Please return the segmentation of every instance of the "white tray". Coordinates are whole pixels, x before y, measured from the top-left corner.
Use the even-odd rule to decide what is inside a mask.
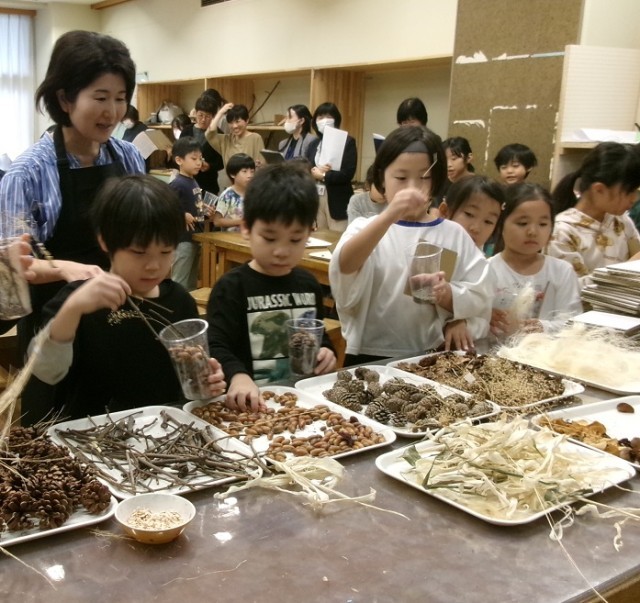
[[[560,395],[547,398],[528,404],[517,406],[502,406],[496,403],[498,407],[509,410],[522,410],[533,407],[544,403],[548,403],[570,396],[578,395],[583,392],[585,388],[583,384],[565,378],[561,375],[545,369],[538,369],[545,372],[553,374],[562,378],[562,383],[564,387],[564,392]],[[389,363],[388,366],[393,367],[404,375],[411,375],[415,377],[420,377],[413,373],[397,368],[397,365],[402,362],[417,363],[424,358],[435,354],[425,354],[405,359],[396,360]],[[436,352],[436,355],[445,353],[447,352]]]
[[[0,534],[0,547],[5,547],[22,543],[37,539],[54,535],[81,528],[97,524],[113,516],[117,506],[117,500],[112,496],[109,507],[99,514],[92,514],[88,512],[82,507],[75,511],[62,526],[45,530],[35,527],[25,530],[10,532],[6,530]]]
[[[627,396],[589,404],[561,409],[537,415],[531,419],[533,424],[538,426],[542,417],[548,417],[549,419],[582,420],[590,422],[598,421],[604,425],[608,436],[617,440],[625,438],[631,439],[635,437],[640,437],[640,396]],[[621,413],[616,408],[621,401],[630,405],[635,409],[635,413]],[[572,441],[591,448],[597,448],[573,438],[568,438]],[[630,463],[639,469],[640,463]]]
[[[260,391],[270,391],[278,395],[286,393],[294,393],[298,398],[296,405],[303,408],[312,408],[318,405],[323,404],[331,410],[340,414],[346,418],[355,417],[362,425],[371,426],[376,433],[381,434],[384,438],[384,442],[363,448],[347,451],[333,456],[333,458],[344,457],[388,445],[397,439],[395,433],[388,427],[369,418],[349,410],[341,406],[326,400],[322,400],[290,387],[280,386],[268,386],[260,387]],[[307,438],[316,435],[323,435],[327,424],[323,421],[317,421],[292,434],[288,429],[278,435],[288,438],[292,436]],[[270,441],[266,435],[262,435],[253,439],[251,443],[256,452],[263,453],[267,451]],[[204,406],[213,401],[223,402],[225,397],[220,397],[213,400],[188,402],[183,407],[186,412],[190,413],[197,407]],[[267,407],[279,409],[283,407],[273,400],[266,400]]]
[[[51,426],[47,432],[54,442],[66,448],[66,443],[58,433],[68,429],[84,429],[133,416],[135,429],[145,429],[145,434],[154,437],[164,436],[168,432],[176,428],[170,425],[167,429],[163,428],[160,413],[164,411],[177,421],[197,427],[210,429],[212,435],[228,457],[235,460],[239,460],[254,455],[250,448],[236,439],[230,437],[224,432],[188,413],[179,408],[163,406],[150,406],[87,418],[68,421]],[[169,481],[159,479],[148,485],[152,490],[141,489],[139,493],[144,493],[149,491],[179,494],[195,490],[216,486],[237,480],[235,477],[213,479],[209,476],[203,475],[188,478],[189,485],[169,486]],[[120,471],[108,467],[97,457],[82,449],[84,453],[98,471],[98,479],[101,472],[117,480],[121,478]],[[103,483],[108,486],[114,496],[124,499],[135,495],[102,479]],[[247,464],[247,473],[253,477],[262,475],[262,470],[257,466]],[[144,450],[144,443],[139,440],[130,442],[132,449]],[[122,462],[122,466],[125,470],[130,466]],[[73,449],[69,452],[74,455]]]
[[[529,362],[524,362],[523,360],[522,364],[526,364],[543,371],[565,378],[574,379],[581,382],[585,385],[620,395],[640,394],[640,380],[623,383],[613,386],[597,381],[591,380],[582,376],[558,372],[549,367],[539,365]]]
[[[405,451],[412,446],[408,446],[380,455],[376,460],[376,467],[384,473],[425,493],[486,522],[502,526],[511,526],[524,524],[532,522],[561,507],[566,503],[553,506],[545,510],[522,515],[515,519],[502,519],[476,512],[458,501],[454,501],[439,494],[437,490],[427,490],[418,483],[409,478],[405,473],[412,468],[402,457]],[[594,492],[599,492],[632,478],[636,473],[634,468],[628,463],[614,456],[567,441],[561,445],[572,447],[584,455],[593,457],[594,466],[602,462],[605,468],[612,467],[607,476],[607,483],[601,483],[594,487]],[[420,454],[427,455],[431,454],[436,455],[442,446],[432,441],[423,441],[414,445]]]
[[[443,385],[420,376],[402,371],[391,366],[378,365],[360,367],[373,370],[380,374],[380,384],[397,377],[415,385],[421,385],[428,384],[435,388],[439,395],[444,396],[458,394],[466,398],[471,397],[468,393]],[[301,380],[295,384],[296,389],[307,393],[324,402],[329,402],[323,395],[323,391],[332,388],[337,380],[337,372]],[[415,431],[411,430],[413,425],[405,427],[389,426],[396,434],[407,437],[422,437],[431,431],[426,429]],[[491,413],[472,418],[475,422],[498,414],[500,410],[497,405],[491,403],[494,409]],[[356,369],[344,369],[354,374]],[[358,417],[364,417],[364,414],[356,413]]]

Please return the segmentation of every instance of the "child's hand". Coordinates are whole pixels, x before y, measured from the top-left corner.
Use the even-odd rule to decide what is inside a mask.
[[[429,198],[419,189],[411,187],[398,191],[388,205],[386,212],[391,212],[396,221],[402,219],[408,219],[417,218],[423,216],[427,209],[429,204]]]
[[[444,330],[445,344],[445,352],[454,349],[467,351],[471,351],[475,349],[473,338],[467,328],[467,324],[466,320],[456,320],[445,324]]]
[[[522,322],[521,327],[522,331],[526,333],[534,333],[543,332],[543,326],[539,319],[526,319]]]
[[[206,161],[203,159],[201,163],[200,172],[200,173],[208,171],[210,168],[210,164]]]
[[[435,303],[444,309],[450,312],[453,312],[453,301],[451,285],[445,279],[445,272],[441,271],[436,274],[439,279],[439,282],[433,286],[433,291],[435,299]]]
[[[103,272],[99,275],[86,281],[73,293],[69,297],[66,302],[76,310],[84,314],[89,314],[103,308],[115,310],[121,306],[126,302],[127,296],[131,294],[131,289],[127,282],[119,276],[115,274]]]
[[[224,379],[224,374],[220,363],[214,358],[210,358],[209,363],[211,367],[211,374],[206,378],[209,384],[209,388],[211,393],[211,397],[216,397],[222,395],[226,388],[226,383]]]
[[[221,116],[226,114],[234,105],[235,104],[230,102],[228,103],[227,103],[220,108],[219,113]]]
[[[266,410],[266,405],[262,397],[258,387],[248,374],[242,373],[238,373],[231,378],[231,383],[227,392],[225,403],[230,409],[238,409],[244,411],[252,410],[253,411],[262,411]]]
[[[509,315],[507,311],[494,308],[492,310],[492,314],[490,322],[490,329],[491,333],[497,336],[508,334],[512,327],[509,319]]]
[[[336,366],[337,360],[333,351],[323,346],[319,351],[317,357],[317,363],[313,374],[319,375],[333,372]]]
[[[188,212],[185,212],[185,219],[187,230],[191,230],[191,231],[195,230],[195,226],[196,220],[194,216]]]

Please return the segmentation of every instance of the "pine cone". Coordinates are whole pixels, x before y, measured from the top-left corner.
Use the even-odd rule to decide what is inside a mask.
[[[338,382],[343,381],[350,381],[354,378],[350,371],[346,370],[339,370],[337,374],[337,380]]]
[[[80,495],[80,501],[81,503],[89,513],[96,514],[100,513],[110,506],[111,499],[111,495],[107,487],[97,480],[93,480],[82,487]]]
[[[39,520],[39,529],[45,529],[60,527],[67,520],[73,511],[73,504],[62,490],[49,490],[43,494],[41,499],[38,501],[37,508],[34,514]]]
[[[27,491],[23,490],[17,491],[9,492],[3,499],[0,511],[0,516],[5,523],[9,531],[17,531],[27,529],[33,525],[28,516],[33,507],[34,503],[33,499]]]

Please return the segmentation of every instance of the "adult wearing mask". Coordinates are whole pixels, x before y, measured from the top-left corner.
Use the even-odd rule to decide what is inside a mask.
[[[129,105],[122,122],[125,129],[121,139],[131,143],[138,134],[147,130],[147,125],[140,121],[138,110],[133,105]]]
[[[312,116],[309,109],[304,105],[292,105],[287,110],[287,117],[284,123],[284,129],[288,136],[278,144],[278,149],[283,155],[286,160],[302,157],[306,157],[309,146],[317,141],[317,137],[311,133],[311,126]]]
[[[341,122],[341,115],[336,105],[330,102],[326,102],[319,105],[314,112],[312,119],[312,127],[317,132],[319,140],[309,146],[307,157],[312,166],[311,173],[315,180],[320,200],[320,206],[317,219],[317,228],[343,232],[347,225],[347,207],[353,192],[351,182],[355,174],[357,163],[357,151],[355,139],[348,135],[346,139],[341,166],[319,163],[322,147],[322,140],[326,127],[340,128]]]

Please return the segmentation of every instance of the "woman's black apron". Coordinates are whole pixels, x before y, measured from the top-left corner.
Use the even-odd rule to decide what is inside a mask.
[[[71,169],[63,139],[62,129],[59,125],[54,132],[53,137],[58,169],[62,202],[60,212],[51,237],[44,242],[45,246],[54,258],[99,266],[105,270],[109,270],[109,258],[99,247],[90,218],[90,210],[100,187],[108,178],[126,175],[125,169],[115,152],[110,141],[107,142],[107,148],[112,160],[110,164]],[[21,352],[26,353],[29,342],[42,325],[42,309],[46,303],[54,297],[66,283],[62,281],[48,284],[31,286],[31,296],[33,312],[18,323],[18,339]],[[54,388],[32,378],[22,394],[23,425],[30,424],[45,416],[52,409],[52,394]]]

